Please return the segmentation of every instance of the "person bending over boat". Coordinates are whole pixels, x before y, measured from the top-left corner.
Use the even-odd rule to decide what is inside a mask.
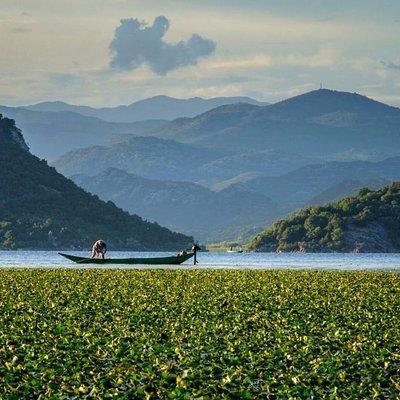
[[[100,258],[104,259],[107,251],[107,247],[105,242],[102,240],[97,240],[94,244],[92,248],[92,258]]]

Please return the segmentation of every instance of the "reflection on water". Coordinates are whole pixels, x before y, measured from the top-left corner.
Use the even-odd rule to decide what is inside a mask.
[[[251,269],[332,269],[353,270],[361,269],[365,270],[379,269],[400,271],[400,254],[359,254],[355,253],[345,254],[279,253],[204,253],[200,252],[198,256],[200,263],[196,268],[228,268]],[[53,251],[0,251],[0,267],[60,268],[68,267],[81,268],[94,268],[91,266],[78,265],[66,260]],[[170,252],[108,252],[107,257],[112,258],[141,257],[157,257],[174,255]],[[192,259],[179,266],[153,266],[149,268],[180,268],[189,269],[193,268]],[[127,268],[131,269],[144,268],[138,265],[117,266],[107,265],[99,268]],[[85,257],[91,256],[88,252],[78,252],[70,252]]]

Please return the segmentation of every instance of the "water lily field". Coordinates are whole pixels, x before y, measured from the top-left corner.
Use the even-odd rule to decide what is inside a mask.
[[[236,399],[319,399],[400,398],[400,275],[396,272],[291,271],[193,270],[12,269],[0,269],[0,399],[7,399]]]

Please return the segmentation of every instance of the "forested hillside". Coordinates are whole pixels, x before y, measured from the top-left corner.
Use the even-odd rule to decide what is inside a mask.
[[[379,190],[361,189],[357,196],[345,198],[339,201],[324,206],[301,209],[290,217],[279,221],[266,230],[255,237],[249,244],[249,248],[258,251],[271,251],[342,252],[352,251],[361,252],[396,252],[400,250],[400,182],[396,182]]]
[[[149,223],[134,215],[130,215],[118,208],[112,203],[107,203],[77,187],[74,183],[58,173],[45,162],[30,154],[20,131],[16,127],[13,120],[0,116],[0,248],[5,249],[23,248],[60,249],[71,248],[88,249],[95,240],[101,238],[107,241],[111,249],[154,250],[180,249],[190,244],[192,238],[181,234],[177,234],[156,224]]]

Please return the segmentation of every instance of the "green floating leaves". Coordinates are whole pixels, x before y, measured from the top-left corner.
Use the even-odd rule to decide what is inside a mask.
[[[11,399],[35,398],[48,399],[60,398],[179,399],[354,398],[396,398],[400,391],[400,277],[397,273],[368,272],[269,271],[89,270],[0,270],[0,398]]]

